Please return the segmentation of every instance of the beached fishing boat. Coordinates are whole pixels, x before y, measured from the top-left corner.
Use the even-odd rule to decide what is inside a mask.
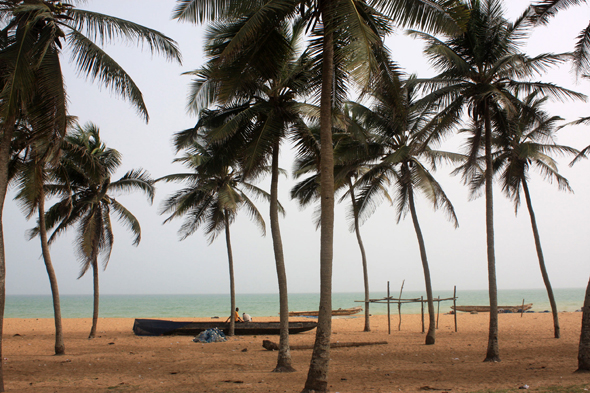
[[[153,319],[135,319],[133,327],[133,332],[139,336],[183,335],[188,335],[195,336],[208,329],[217,328],[221,330],[226,334],[229,332],[229,323],[218,321],[204,322],[176,321]],[[235,335],[278,335],[280,332],[280,322],[246,322],[244,323],[235,323]],[[299,333],[311,330],[317,326],[317,322],[313,321],[309,322],[289,322],[289,334]]]
[[[533,305],[532,303],[528,304],[515,306],[498,306],[498,312],[502,312],[507,313],[512,312],[517,313],[531,309]],[[452,309],[456,311],[469,312],[490,312],[490,306],[451,306],[451,310]]]
[[[362,306],[355,307],[344,309],[340,308],[336,310],[332,310],[332,316],[352,315],[358,313],[362,311]],[[318,316],[319,311],[290,311],[288,316]]]

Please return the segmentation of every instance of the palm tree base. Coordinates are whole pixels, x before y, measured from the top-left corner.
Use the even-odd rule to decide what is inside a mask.
[[[55,347],[55,355],[57,356],[61,356],[65,355],[65,346],[61,346],[63,347]]]
[[[499,356],[489,356],[484,359],[484,362],[501,362],[501,360]]]
[[[434,345],[435,343],[435,337],[430,335],[428,335],[426,336],[425,345]]]
[[[280,373],[289,372],[296,372],[296,369],[289,365],[277,365],[277,366],[272,372]]]

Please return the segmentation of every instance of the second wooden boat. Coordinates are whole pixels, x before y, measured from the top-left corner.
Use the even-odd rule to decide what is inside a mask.
[[[511,313],[509,312],[517,313],[531,309],[533,305],[532,303],[528,304],[515,306],[498,306],[498,312]],[[469,312],[490,312],[490,306],[451,306],[451,310],[452,309],[456,311]]]
[[[336,310],[332,310],[332,316],[352,315],[358,313],[362,311],[362,306],[355,307],[344,309],[340,308]],[[288,316],[318,316],[319,312],[317,311],[291,311]]]

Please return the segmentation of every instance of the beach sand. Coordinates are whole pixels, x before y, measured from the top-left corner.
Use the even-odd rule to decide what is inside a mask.
[[[261,347],[263,338],[278,342],[278,336],[236,336],[223,343],[197,344],[188,336],[137,337],[132,332],[133,319],[119,318],[100,318],[98,328],[98,337],[92,340],[87,339],[91,324],[91,319],[64,319],[66,356],[53,356],[54,328],[53,319],[5,319],[3,344],[5,388],[12,392],[294,392],[300,392],[304,386],[312,350],[291,350],[295,373],[272,373],[278,355]],[[435,346],[425,346],[419,315],[402,315],[401,331],[398,331],[398,316],[391,316],[392,332],[388,335],[387,316],[371,316],[372,332],[363,332],[364,316],[333,318],[332,342],[361,342],[388,341],[383,345],[331,349],[328,380],[330,392],[416,392],[420,391],[471,392],[489,389],[514,389],[527,384],[532,390],[539,387],[590,385],[590,374],[574,374],[577,364],[577,353],[582,313],[560,313],[561,339],[553,339],[551,314],[499,314],[500,332],[499,339],[501,363],[483,363],[487,346],[489,314],[458,314],[458,333],[454,331],[453,315],[440,315]],[[291,345],[313,344],[315,331],[290,336]],[[255,318],[256,321],[275,320],[279,318]]]

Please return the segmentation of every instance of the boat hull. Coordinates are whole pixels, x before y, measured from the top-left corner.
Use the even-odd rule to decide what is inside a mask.
[[[203,322],[175,321],[152,319],[135,319],[133,330],[136,335],[142,336],[181,335],[186,335],[195,336],[208,329],[217,328],[228,334],[229,330],[229,323],[219,321],[215,322]],[[246,322],[244,323],[235,323],[235,327],[234,331],[235,335],[276,335],[280,334],[280,322]],[[317,322],[289,322],[289,334],[294,334],[312,330],[317,326]]]
[[[451,310],[452,309],[456,311],[469,312],[490,312],[490,306],[451,306]],[[517,313],[522,311],[526,311],[532,308],[533,304],[531,303],[529,304],[525,304],[524,307],[522,305],[514,306],[497,306],[498,312],[512,312]]]
[[[360,307],[355,307],[346,309],[342,309],[332,310],[332,316],[352,315],[358,313],[362,311],[362,307],[358,306]],[[290,313],[289,311],[289,316],[318,316],[320,312],[316,311],[291,311]]]

